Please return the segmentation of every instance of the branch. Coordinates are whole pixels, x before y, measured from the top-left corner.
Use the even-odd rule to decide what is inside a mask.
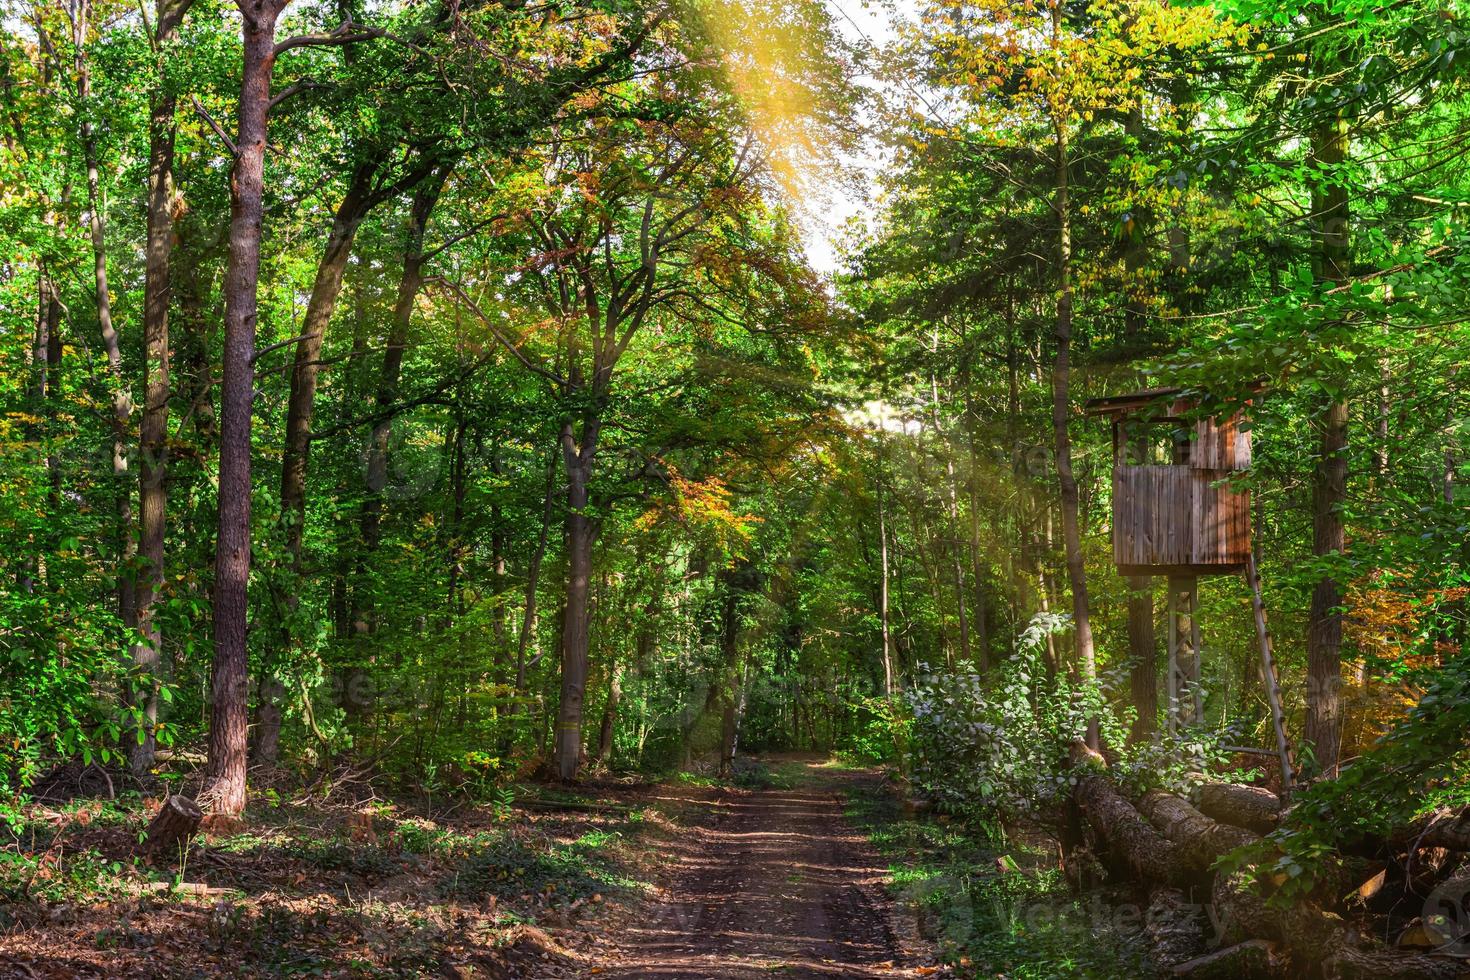
[[[547,380],[559,387],[565,387],[566,380],[534,361],[504,335],[490,316],[484,312],[460,286],[441,277],[435,277],[425,281],[425,286],[437,286],[476,316],[489,331],[495,340],[522,364],[527,369]]]
[[[348,19],[330,32],[295,36],[279,42],[274,46],[273,55],[278,56],[294,48],[317,46],[340,46],[381,37],[385,32],[379,28],[361,27]]]
[[[191,96],[191,100],[197,114],[209,125],[216,135],[228,148],[232,156],[238,156],[238,150],[234,142],[220,125],[209,113],[196,96]]]
[[[287,339],[260,349],[255,352],[250,359],[250,363],[254,363],[264,356],[278,349],[297,343],[315,336],[315,334],[305,334]]]
[[[326,84],[309,79],[303,79],[289,85],[278,94],[270,99],[268,106],[268,111],[272,112],[282,103],[291,97],[303,91],[314,89],[326,89],[332,87]]]

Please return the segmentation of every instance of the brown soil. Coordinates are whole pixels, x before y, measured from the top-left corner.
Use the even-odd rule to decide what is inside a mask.
[[[882,890],[883,869],[863,838],[843,818],[844,791],[856,783],[862,791],[882,792],[873,774],[831,770],[809,761],[796,789],[720,790],[707,803],[708,815],[669,844],[668,859],[673,866],[658,903],[589,957],[581,975],[615,979],[658,978],[665,980],[743,980],[760,977],[887,977],[935,975],[935,967],[919,965],[898,937],[904,932]]]

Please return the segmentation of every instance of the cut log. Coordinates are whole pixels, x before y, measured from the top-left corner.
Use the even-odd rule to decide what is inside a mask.
[[[1196,958],[1205,948],[1205,919],[1197,902],[1190,901],[1181,889],[1173,888],[1157,888],[1150,894],[1150,902],[1144,917],[1144,930],[1149,942],[1152,959],[1164,969]]]
[[[1176,846],[1178,859],[1191,871],[1202,872],[1209,870],[1220,856],[1241,847],[1259,841],[1258,835],[1239,827],[1221,823],[1205,815],[1181,798],[1159,791],[1152,791],[1142,796],[1137,809]]]
[[[157,857],[176,857],[198,830],[203,817],[202,810],[191,798],[175,794],[167,797],[150,823],[145,836],[145,849],[151,855]]]
[[[1302,975],[1318,964],[1326,980],[1464,980],[1470,976],[1470,961],[1391,949],[1357,934],[1341,917],[1307,901],[1295,901],[1280,907],[1270,906],[1250,879],[1248,868],[1230,874],[1217,875],[1214,889],[1215,917],[1225,930],[1226,942],[1250,938],[1264,938],[1278,942],[1290,953],[1294,975]]]
[[[1437,847],[1458,851],[1470,851],[1470,821],[1459,811],[1443,810],[1392,835],[1390,843],[1398,848],[1413,847],[1420,848]]]
[[[1075,796],[1089,823],[1105,842],[1112,857],[1126,868],[1133,878],[1142,882],[1160,884],[1183,884],[1189,870],[1179,859],[1176,845],[1158,832],[1113,786],[1105,775],[1094,772],[1078,775]]]
[[[1365,948],[1343,947],[1323,960],[1323,975],[1331,980],[1463,980],[1470,977],[1470,963],[1463,959],[1400,951],[1383,948]]]
[[[1264,835],[1275,829],[1279,821],[1282,805],[1279,797],[1265,788],[1225,783],[1206,783],[1199,787],[1197,807],[1202,814],[1216,821],[1249,830]]]
[[[1265,940],[1257,939],[1244,942],[1218,950],[1177,965],[1171,971],[1173,976],[1195,980],[1266,980],[1283,975],[1284,964],[1274,945]]]

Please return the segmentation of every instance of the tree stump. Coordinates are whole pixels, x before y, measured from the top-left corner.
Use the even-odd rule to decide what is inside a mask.
[[[150,823],[145,838],[145,850],[152,856],[176,856],[180,850],[197,831],[203,818],[203,812],[192,799],[181,795],[170,795],[165,800],[157,813]]]

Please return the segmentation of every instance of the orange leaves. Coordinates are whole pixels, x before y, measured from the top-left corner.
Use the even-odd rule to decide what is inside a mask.
[[[732,492],[720,477],[712,476],[703,480],[687,479],[671,464],[665,463],[669,471],[670,497],[656,503],[637,520],[637,527],[646,533],[662,522],[672,522],[711,536],[717,545],[730,554],[738,554],[750,541],[761,518],[736,512],[731,505],[733,498]]]

